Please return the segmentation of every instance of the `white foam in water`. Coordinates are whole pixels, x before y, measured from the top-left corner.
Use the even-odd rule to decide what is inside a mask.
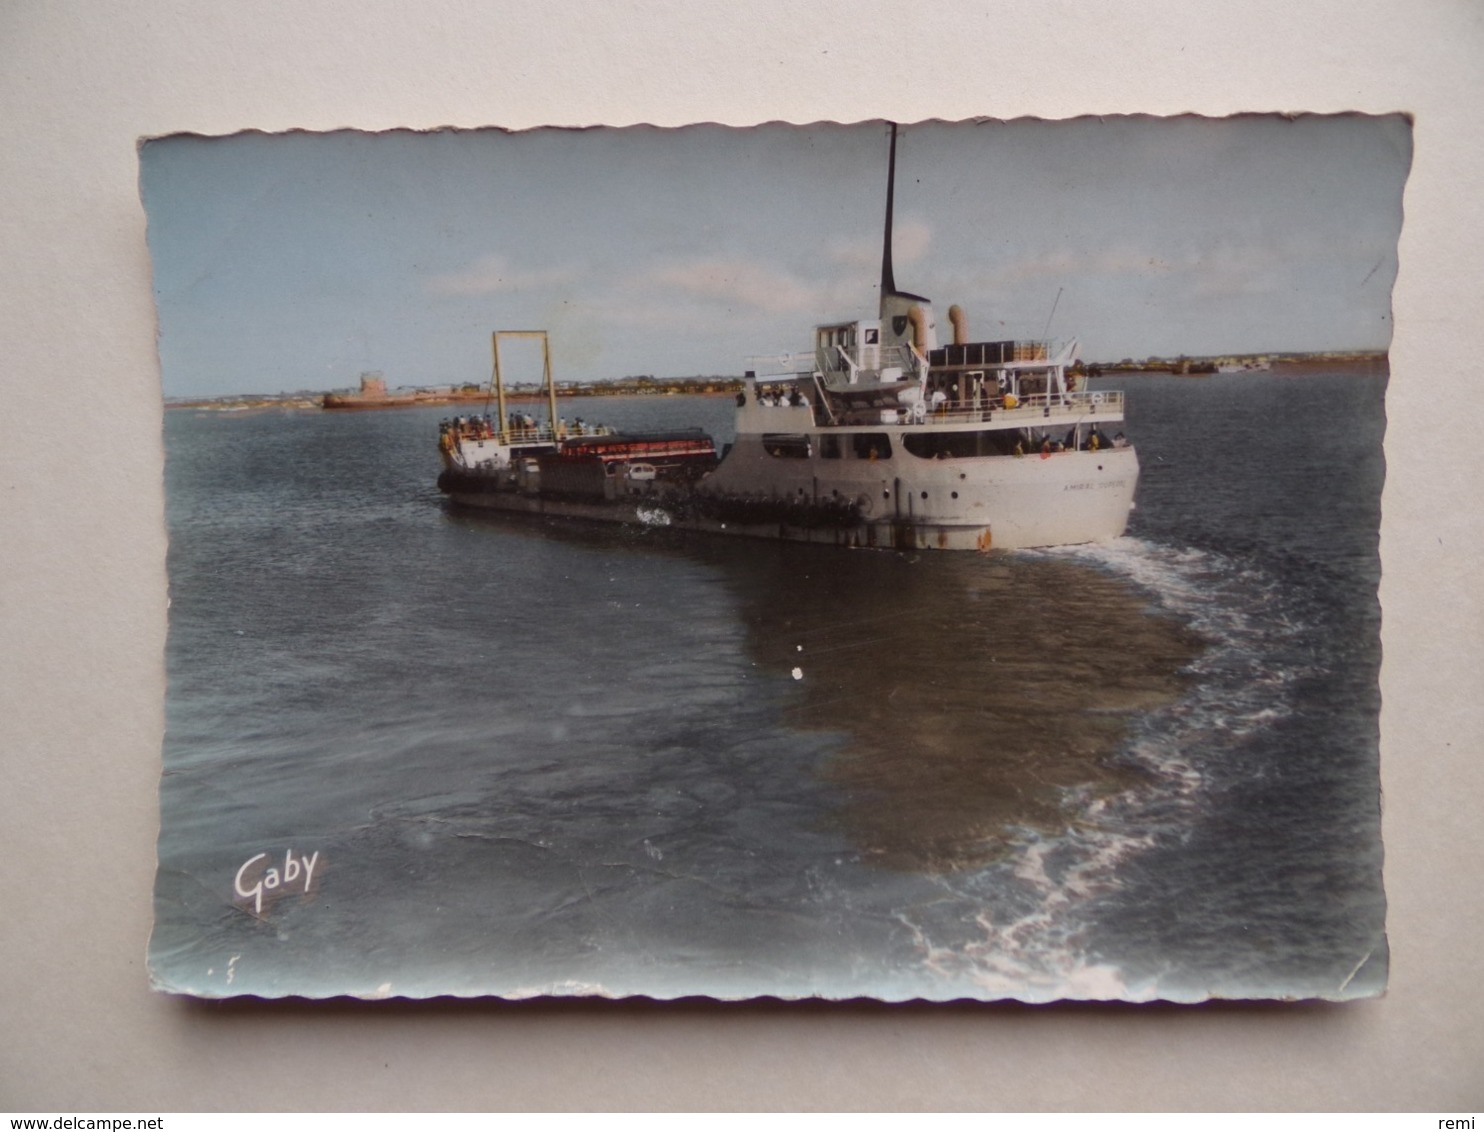
[[[1028,831],[1010,862],[940,879],[948,906],[978,906],[973,919],[983,935],[950,948],[936,943],[931,921],[942,918],[944,908],[923,908],[920,915],[903,916],[925,966],[946,981],[967,981],[984,994],[1033,1000],[1065,998],[1145,1001],[1161,997],[1157,979],[1133,984],[1114,960],[1089,957],[1083,940],[1091,903],[1119,892],[1124,864],[1157,843],[1152,827],[1190,820],[1207,779],[1199,767],[1244,737],[1268,728],[1293,712],[1292,687],[1301,671],[1279,665],[1278,651],[1305,628],[1300,621],[1280,606],[1283,596],[1277,581],[1264,571],[1209,551],[1168,547],[1128,537],[1111,544],[1037,552],[1088,563],[1128,580],[1151,598],[1158,610],[1176,617],[1209,642],[1187,670],[1198,678],[1184,700],[1146,714],[1134,725],[1122,754],[1153,773],[1153,780],[1112,796],[1071,798],[1080,823],[1071,833],[1048,839]]]
[[[939,878],[950,903],[973,903],[979,907],[972,919],[980,935],[952,948],[935,945],[930,928],[903,917],[917,944],[924,966],[946,980],[969,983],[982,995],[1044,1001],[1065,998],[1135,1001],[1154,997],[1149,988],[1131,986],[1116,965],[1087,960],[1075,911],[1080,903],[1117,889],[1116,872],[1121,860],[1148,845],[1148,839],[1096,835],[1075,838],[1076,862],[1060,870],[1048,865],[1048,858],[1067,849],[1069,841],[1027,840],[1016,864],[995,868],[973,876]],[[1013,890],[1021,910],[999,912],[988,892],[999,892],[1007,904],[1006,889]]]
[[[1278,663],[1278,650],[1308,628],[1290,612],[1281,608],[1283,594],[1279,582],[1266,572],[1210,551],[1167,547],[1126,537],[1113,543],[1046,552],[1091,563],[1127,579],[1150,596],[1162,610],[1177,617],[1211,643],[1187,670],[1200,678],[1189,697],[1169,710],[1154,713],[1155,719],[1175,713],[1183,724],[1172,737],[1182,748],[1193,749],[1192,740],[1203,730],[1256,731],[1292,713],[1290,689],[1302,670]]]

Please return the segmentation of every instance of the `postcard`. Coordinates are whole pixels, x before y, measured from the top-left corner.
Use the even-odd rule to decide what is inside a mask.
[[[151,973],[156,988],[196,996],[537,996],[1076,1000],[1345,999],[1381,994],[1387,974],[1378,759],[1379,533],[1391,301],[1412,137],[1407,117],[1348,114],[788,125],[177,135],[140,146],[164,386],[170,594],[167,717]]]

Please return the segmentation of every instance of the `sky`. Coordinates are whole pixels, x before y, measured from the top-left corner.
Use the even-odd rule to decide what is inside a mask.
[[[164,137],[141,147],[141,184],[153,267],[165,395],[198,396],[353,388],[362,372],[379,371],[391,386],[488,382],[492,330],[547,329],[559,381],[743,373],[752,358],[811,349],[813,325],[876,316],[890,127],[876,122],[851,125],[445,131]],[[899,131],[893,264],[898,288],[932,298],[943,338],[951,303],[966,310],[971,340],[1077,337],[1083,360],[1386,348],[1411,137],[1405,117],[1274,115],[1224,119],[1123,117],[907,124]],[[510,357],[507,381],[540,380],[533,358]]]

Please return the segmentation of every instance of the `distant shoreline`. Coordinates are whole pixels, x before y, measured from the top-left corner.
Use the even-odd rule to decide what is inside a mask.
[[[167,399],[164,406],[168,410],[190,409],[200,411],[236,412],[278,409],[340,411],[366,411],[442,405],[481,404],[495,399],[492,393],[484,388],[477,390],[422,389],[380,397],[368,397],[356,392],[307,393]],[[1307,369],[1321,366],[1384,363],[1389,355],[1383,352],[1316,354],[1256,354],[1166,359],[1150,358],[1141,361],[1097,362],[1072,367],[1072,372],[1095,377],[1161,372],[1199,376],[1212,373],[1218,364],[1261,361],[1275,368]],[[742,388],[742,378],[643,379],[603,384],[558,385],[556,393],[559,400],[594,397],[733,396]],[[546,392],[525,388],[504,394],[507,403],[542,403],[548,398]]]
[[[496,398],[488,391],[453,393],[419,392],[378,397],[367,397],[354,393],[233,396],[166,400],[166,410],[187,409],[211,411],[244,411],[270,409],[308,409],[340,412],[394,409],[441,405],[483,404]],[[683,379],[675,383],[655,382],[653,386],[557,386],[558,400],[595,397],[734,396],[741,387],[741,378],[711,380],[691,386],[692,379]],[[547,399],[547,393],[524,389],[504,394],[507,403],[544,403]]]

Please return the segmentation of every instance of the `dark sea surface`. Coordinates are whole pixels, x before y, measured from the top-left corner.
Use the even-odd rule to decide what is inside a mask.
[[[987,555],[852,550],[451,513],[435,490],[438,408],[363,413],[170,411],[166,417],[171,596],[168,717],[152,968],[161,986],[202,995],[594,994],[1177,999],[1375,994],[1386,982],[1377,753],[1379,528],[1385,369],[1356,368],[1192,377],[1120,376],[1143,473],[1129,535],[1111,545]],[[566,414],[620,426],[702,426],[730,440],[730,399],[669,397],[564,402]],[[317,860],[309,892],[287,883],[258,909],[233,894],[238,867],[266,852],[247,881],[288,853]]]

